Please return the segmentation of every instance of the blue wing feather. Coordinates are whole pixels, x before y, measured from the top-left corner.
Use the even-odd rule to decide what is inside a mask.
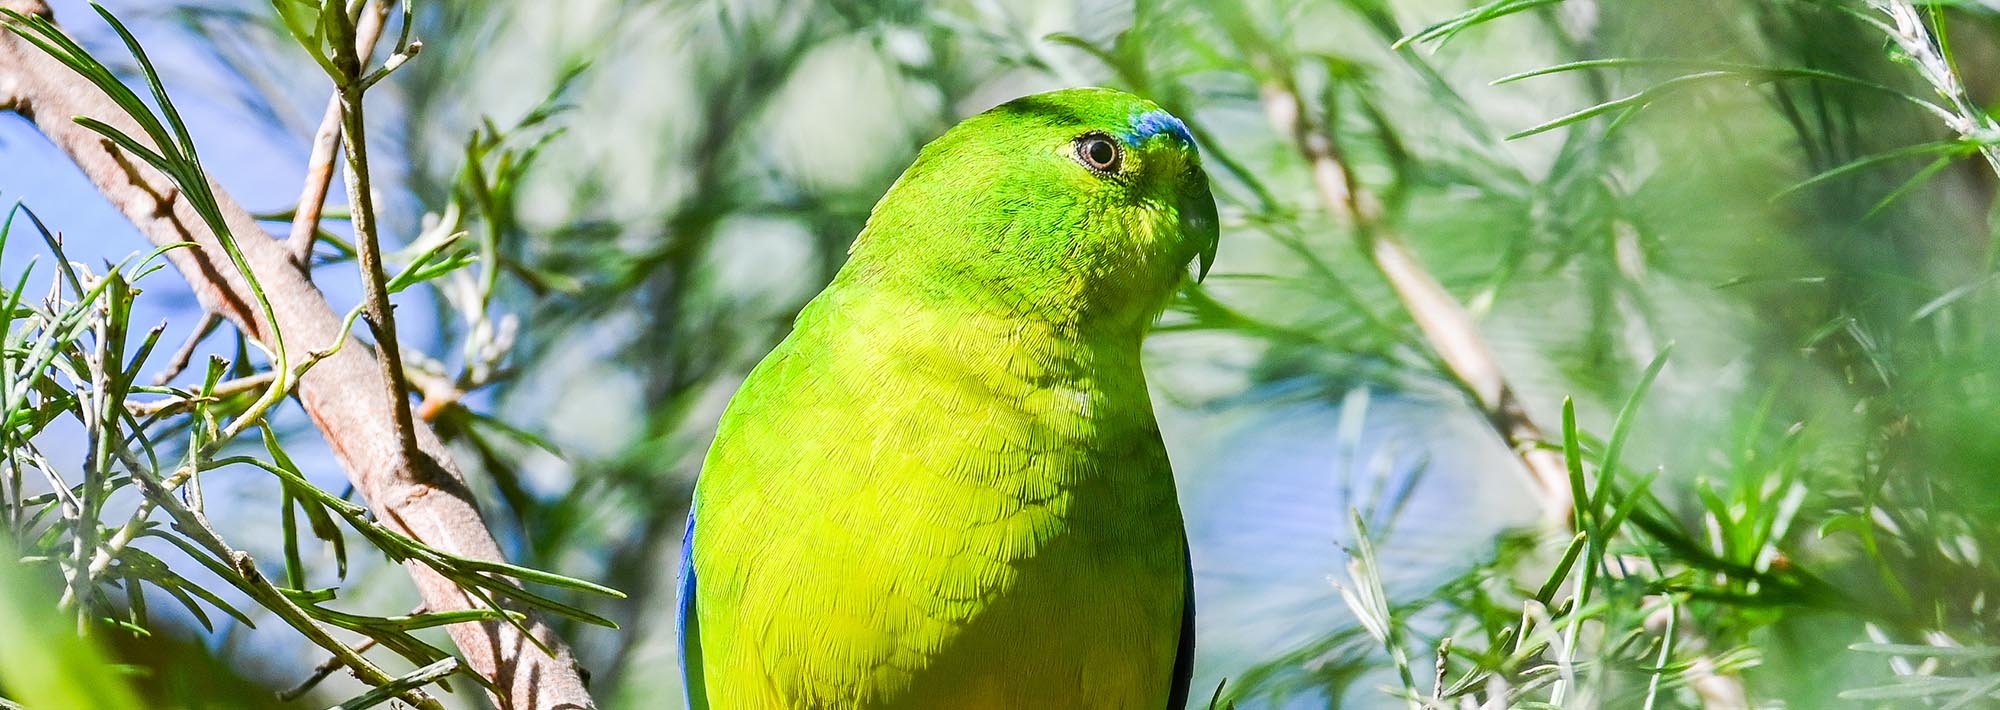
[[[1190,557],[1184,584],[1184,604],[1176,658],[1172,675],[1172,688],[1167,710],[1185,710],[1188,706],[1195,653],[1195,598],[1193,592],[1192,566]],[[1184,553],[1189,547],[1184,539]]]
[[[703,671],[699,632],[699,617],[696,607],[696,586],[697,578],[693,563],[693,548],[695,528],[695,511],[691,504],[683,542],[679,589],[680,598],[676,623],[676,630],[681,644],[681,662],[689,710],[707,710],[708,702]]]

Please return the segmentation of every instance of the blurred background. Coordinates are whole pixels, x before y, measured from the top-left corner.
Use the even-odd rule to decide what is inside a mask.
[[[1193,125],[1221,203],[1221,258],[1206,281],[1181,295],[1147,343],[1160,418],[1186,509],[1196,571],[1199,651],[1194,694],[1246,708],[1983,706],[2000,689],[2000,312],[1994,286],[2000,4],[1687,0],[958,1],[950,2],[574,1],[413,3],[412,30],[423,52],[369,94],[375,194],[396,247],[459,229],[494,238],[500,259],[490,301],[462,271],[398,295],[405,353],[459,387],[430,414],[480,492],[494,530],[518,563],[602,582],[631,599],[570,598],[621,628],[564,627],[605,706],[677,707],[681,702],[672,610],[685,505],[721,406],[837,268],[871,205],[928,140],[962,118],[1016,96],[1070,85],[1134,90]],[[105,2],[150,52],[213,177],[252,212],[291,211],[331,84],[261,1]],[[1547,526],[1531,479],[1356,245],[1356,226],[1398,233],[1475,318],[1530,416],[1589,460],[1584,545]],[[256,624],[154,602],[149,636],[114,627],[94,634],[150,702],[178,707],[287,706],[271,695],[308,678],[326,655],[280,623]],[[61,234],[68,259],[94,267],[145,250],[144,241],[32,125],[0,115],[0,194]],[[284,559],[271,480],[206,473],[209,518],[240,548],[268,564]],[[338,571],[323,544],[305,551],[315,587],[339,587],[341,609],[405,614],[416,602],[406,573],[380,555],[358,552]],[[1378,201],[1373,219],[1328,209],[1273,96],[1288,96]],[[132,321],[167,324],[161,350],[190,338],[203,315],[171,270],[144,279]],[[338,495],[348,487],[295,404],[274,419],[291,458],[313,483]],[[20,224],[0,255],[0,278],[41,299],[52,283],[50,247]],[[111,29],[84,2],[51,1],[65,29],[119,71],[136,71]],[[338,310],[360,299],[359,276],[338,248],[323,248],[315,280]],[[84,447],[81,423],[54,421],[31,437],[66,466]],[[367,689],[337,673],[294,706],[326,706]],[[164,541],[139,542],[198,586],[213,578]],[[251,358],[227,326],[196,348],[240,363]],[[51,597],[63,588],[46,564],[9,573]],[[21,658],[0,652],[0,695],[21,685]],[[60,643],[64,629],[20,628],[22,643]],[[246,598],[216,585],[250,622],[270,620]],[[485,702],[464,683],[449,702],[475,707]],[[11,504],[48,493],[38,474]]]

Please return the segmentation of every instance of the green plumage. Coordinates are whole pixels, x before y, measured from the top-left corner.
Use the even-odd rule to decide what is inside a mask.
[[[1140,339],[1197,257],[1205,270],[1216,240],[1214,204],[1186,128],[1150,102],[1107,89],[1078,89],[1026,97],[967,120],[932,143],[879,203],[836,280],[800,314],[794,332],[759,365],[729,404],[699,481],[691,525],[683,609],[690,692],[695,708],[1162,708],[1184,700],[1191,613],[1185,538],[1170,469],[1140,367]]]

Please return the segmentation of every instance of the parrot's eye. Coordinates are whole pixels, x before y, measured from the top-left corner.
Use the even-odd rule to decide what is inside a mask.
[[[1116,141],[1101,133],[1089,133],[1077,139],[1075,151],[1077,160],[1093,171],[1100,174],[1109,174],[1117,172],[1122,162],[1122,149]]]

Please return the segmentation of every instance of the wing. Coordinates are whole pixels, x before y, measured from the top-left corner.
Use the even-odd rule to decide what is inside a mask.
[[[1167,710],[1185,710],[1188,706],[1195,653],[1195,598],[1193,592],[1192,567],[1190,556],[1185,579],[1183,597],[1183,610],[1176,658],[1171,678],[1171,690]],[[1184,539],[1184,551],[1188,547]]]
[[[699,632],[699,617],[696,606],[696,572],[693,565],[693,554],[695,511],[691,503],[682,549],[679,590],[680,598],[677,616],[676,630],[681,644],[681,660],[687,704],[690,710],[706,710],[708,705]]]

